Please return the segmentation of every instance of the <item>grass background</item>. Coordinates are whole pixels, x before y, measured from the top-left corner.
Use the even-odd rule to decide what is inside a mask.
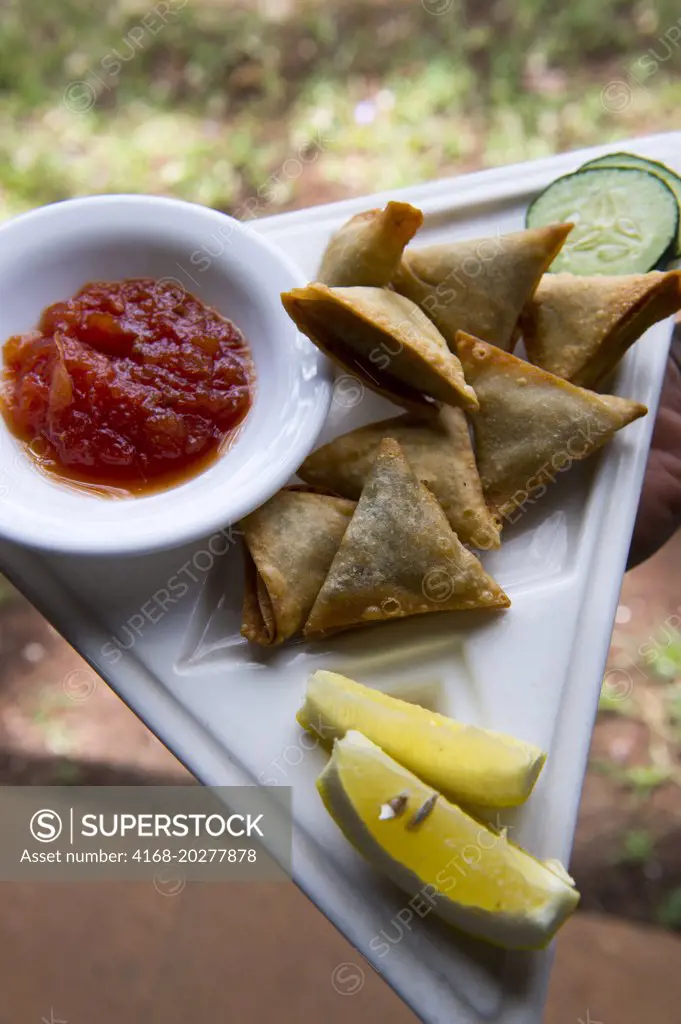
[[[267,211],[335,196],[400,186],[446,173],[533,158],[590,143],[679,126],[681,45],[675,37],[681,23],[677,1],[572,0],[567,6],[555,0],[269,0],[156,0],[0,0],[0,217],[65,197],[108,191],[136,191],[179,196],[237,213],[248,198],[267,186]],[[294,162],[299,149],[321,140],[320,156],[300,174]]]

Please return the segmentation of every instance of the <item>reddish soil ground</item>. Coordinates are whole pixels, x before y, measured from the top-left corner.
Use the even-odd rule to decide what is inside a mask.
[[[24,1021],[172,1024],[176,1021],[302,1022],[383,1021],[401,1024],[415,1019],[314,907],[291,884],[231,886],[222,894],[213,887],[189,887],[175,900],[138,885],[52,886],[2,884],[0,926],[0,1024]],[[640,643],[658,634],[665,619],[677,606],[681,561],[681,533],[648,563],[626,576],[609,664],[621,674],[606,676],[606,690],[627,705],[601,714],[596,728],[571,869],[583,896],[582,909],[560,935],[545,1024],[637,1024],[649,1020],[661,1024],[676,1022],[681,998],[681,937],[649,926],[658,919],[681,928],[681,910],[673,908],[681,887],[681,787],[673,779],[654,786],[633,786],[626,773],[631,767],[678,763],[678,732],[660,729],[659,701],[665,687],[651,671],[635,671]],[[7,594],[0,611],[0,783],[142,784],[192,781],[184,769],[21,597]],[[362,982],[351,1000],[333,988],[334,969],[346,963]]]

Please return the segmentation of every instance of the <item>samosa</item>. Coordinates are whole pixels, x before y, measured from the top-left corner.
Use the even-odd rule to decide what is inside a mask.
[[[426,408],[431,400],[475,410],[478,404],[473,389],[466,384],[460,363],[436,328],[414,302],[387,289],[368,287],[331,288],[318,282],[281,294],[283,305],[298,327],[328,356],[348,374],[353,375],[369,388],[406,407]]]
[[[647,274],[590,277],[561,273],[545,275],[521,317],[521,326],[528,357],[532,363],[583,387],[595,388],[610,374],[630,346],[651,326],[681,309],[681,271],[653,272]]]
[[[648,410],[638,402],[610,395],[599,395],[570,383],[478,339],[458,333],[457,346],[468,380],[475,386],[480,402],[479,412],[473,417],[477,462],[487,502],[503,516],[511,518],[514,511],[545,492],[547,485],[576,461],[588,457],[610,440],[618,430],[645,414]]]
[[[419,249],[407,248],[393,281],[394,289],[418,303],[433,321],[454,352],[456,331],[460,330],[480,338],[505,350],[511,350],[517,339],[519,318],[522,310],[534,292],[542,276],[558,253],[571,229],[572,224],[556,224],[498,236],[434,245]]]
[[[408,203],[391,201],[382,209],[373,209],[356,215],[346,222],[330,240],[323,255],[317,279],[328,286],[387,286],[395,274],[404,249],[424,221],[422,212]]]
[[[263,646],[279,644],[301,630],[312,607],[354,511],[355,503],[344,499],[293,488],[281,491],[239,523],[245,542],[245,586],[242,633],[246,638]]]
[[[389,437],[381,442],[355,511],[304,628],[306,637],[335,632],[356,626],[430,612],[473,608],[491,609],[507,607],[511,602],[498,585],[485,571],[478,559],[460,543],[435,497],[416,477],[397,442]]]
[[[355,500],[359,498],[381,440],[388,436],[398,441],[407,460],[418,479],[425,483],[440,503],[452,528],[462,542],[483,549],[498,547],[500,528],[498,521],[486,506],[474,455],[465,414],[459,409],[444,406],[439,413],[427,411],[419,414],[406,414],[364,426],[336,438],[311,454],[297,472],[306,482]]]

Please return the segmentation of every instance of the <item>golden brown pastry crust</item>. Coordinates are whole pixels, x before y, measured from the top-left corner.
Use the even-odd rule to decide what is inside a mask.
[[[582,387],[595,388],[612,372],[629,347],[652,325],[681,309],[681,271],[669,271],[635,275],[583,277],[565,273],[545,275],[521,317],[521,327],[529,361]]]
[[[332,236],[323,255],[317,280],[330,286],[388,286],[397,270],[404,248],[423,223],[423,213],[408,203],[390,201],[384,209],[373,209],[356,215],[348,221]]]
[[[459,360],[449,350],[444,339],[415,303],[387,289],[365,287],[333,288],[315,282],[282,294],[284,307],[299,328],[327,355],[347,373],[359,378],[367,387],[400,404],[415,408],[428,406],[427,398],[468,409],[478,408],[475,393],[466,383]]]
[[[462,542],[482,549],[497,548],[500,542],[500,524],[485,504],[482,486],[476,463],[465,414],[459,409],[444,406],[438,413],[406,414],[364,426],[336,438],[309,455],[297,473],[303,480],[355,500],[359,498],[380,443],[385,436],[397,440],[414,473],[432,492],[441,505],[452,528]]]
[[[308,637],[335,632],[360,625],[437,611],[468,609],[491,609],[507,607],[511,602],[473,554],[464,547],[453,532],[441,507],[427,488],[415,476],[396,440],[385,438],[380,445],[354,514],[303,630]]]
[[[542,489],[573,462],[588,457],[613,437],[615,432],[647,412],[646,407],[636,402],[610,395],[599,395],[572,384],[478,339],[459,333],[457,344],[467,377],[475,387],[480,401],[480,410],[473,418],[477,463],[487,501],[505,517],[532,494]]]
[[[279,644],[301,630],[327,573],[355,507],[355,503],[345,499],[293,489],[284,489],[240,522],[245,550],[245,584],[241,635],[264,646]]]
[[[556,224],[493,237],[468,240],[406,250],[393,281],[395,289],[415,301],[433,321],[454,352],[456,331],[460,330],[481,338],[506,350],[511,350],[517,339],[518,318],[542,277],[562,246],[571,228],[572,224]]]

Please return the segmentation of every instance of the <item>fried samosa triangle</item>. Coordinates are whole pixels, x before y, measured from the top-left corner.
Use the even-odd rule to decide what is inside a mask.
[[[505,350],[511,350],[517,338],[518,321],[522,310],[534,292],[541,278],[561,248],[571,228],[572,224],[555,224],[494,237],[475,239],[406,250],[393,281],[394,288],[417,303],[434,322],[451,348],[455,351],[455,334],[459,330],[481,338]]]
[[[311,454],[298,470],[298,475],[308,483],[356,500],[360,495],[381,441],[386,436],[398,441],[407,460],[418,479],[424,482],[440,503],[452,528],[463,543],[484,549],[499,547],[500,524],[486,506],[465,415],[459,408],[443,407],[439,413],[407,414],[367,425],[336,438]]]
[[[346,222],[330,240],[324,253],[318,275],[319,281],[330,286],[387,286],[396,272],[405,247],[423,223],[423,213],[408,203],[391,201],[382,209],[373,209],[356,215]]]
[[[528,501],[544,494],[547,485],[576,461],[588,457],[612,438],[616,431],[647,413],[646,407],[634,401],[610,395],[599,395],[574,385],[508,353],[467,335],[457,334],[457,346],[468,380],[475,386],[480,402],[479,412],[473,417],[477,463],[487,501],[508,519]]]
[[[437,611],[480,608],[491,609],[506,607],[511,603],[499,586],[485,571],[478,559],[461,544],[436,499],[416,477],[396,440],[388,438],[382,440],[355,511],[304,628],[305,636],[312,637],[371,623]]]
[[[316,282],[281,294],[283,305],[300,330],[342,369],[371,389],[400,404],[416,408],[428,406],[427,398],[468,409],[477,409],[477,401],[473,389],[466,384],[460,363],[434,325],[411,300],[386,289],[367,287],[332,288]]]
[[[276,645],[299,632],[305,623],[354,511],[355,503],[344,499],[293,489],[284,489],[239,523],[245,543],[245,589],[243,611],[242,636],[263,646]]]
[[[681,309],[681,271],[670,271],[633,275],[588,277],[562,273],[545,275],[521,317],[521,325],[528,357],[532,363],[583,387],[595,387],[611,373],[628,348],[652,325]]]

